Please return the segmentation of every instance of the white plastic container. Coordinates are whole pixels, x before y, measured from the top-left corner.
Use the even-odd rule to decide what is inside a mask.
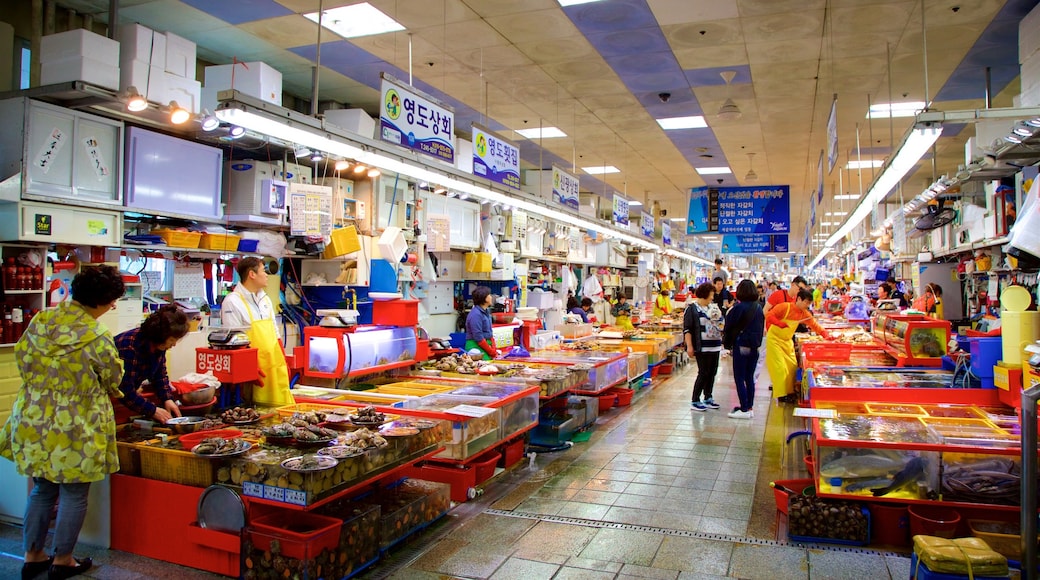
[[[118,66],[108,64],[86,57],[77,57],[58,61],[42,62],[40,84],[45,85],[76,81],[82,81],[110,89],[114,91],[119,89],[120,81],[120,71]]]
[[[373,138],[375,134],[375,121],[362,109],[336,109],[325,111],[324,116],[325,120],[329,123],[343,129],[369,138]]]
[[[233,89],[276,105],[282,105],[282,74],[277,70],[263,62],[250,62],[206,67],[204,75],[205,99],[203,106],[209,110],[213,110],[216,106],[216,95],[218,91]]]
[[[114,68],[118,67],[120,56],[120,46],[119,42],[83,29],[75,29],[42,37],[40,48],[40,63],[45,64],[52,62],[66,62],[72,59],[87,57],[103,65],[110,66]]]
[[[377,245],[380,252],[380,257],[392,264],[398,264],[404,256],[407,250],[408,246],[401,229],[396,227],[388,227],[379,238]]]

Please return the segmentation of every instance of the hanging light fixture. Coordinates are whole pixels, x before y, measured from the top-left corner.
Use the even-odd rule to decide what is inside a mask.
[[[140,112],[148,108],[148,103],[144,96],[140,94],[136,87],[131,86],[128,90],[127,102],[126,106],[128,111],[133,112]]]
[[[319,151],[313,151],[310,156],[310,160],[315,163],[320,162],[323,158],[323,154]]]
[[[171,101],[169,104],[170,118],[170,122],[175,125],[180,125],[186,122],[190,119],[191,115],[187,110],[179,106],[176,101]]]
[[[361,164],[359,164],[355,166],[354,170],[353,170],[355,174],[361,174],[367,171],[367,167]]]
[[[228,131],[228,136],[233,139],[237,139],[243,136],[246,130],[242,127],[237,125],[232,125]]]
[[[347,170],[349,167],[349,162],[346,160],[340,160],[335,162],[334,169],[335,171],[339,172]]]
[[[200,124],[203,131],[208,132],[212,131],[218,128],[220,124],[219,120],[208,111],[204,110],[203,114],[200,118]]]
[[[751,182],[755,181],[759,178],[757,174],[753,168],[753,157],[756,155],[753,153],[748,153],[749,163],[749,170],[745,176],[745,181]]]
[[[373,168],[368,171],[367,176],[370,178],[375,178],[381,175],[381,171],[377,168]]]
[[[726,100],[717,112],[717,117],[721,120],[728,121],[738,119],[743,115],[739,108],[732,98],[728,96]],[[726,83],[727,91],[727,95],[731,95],[731,83],[736,75],[736,71],[728,70],[720,72],[720,75]]]

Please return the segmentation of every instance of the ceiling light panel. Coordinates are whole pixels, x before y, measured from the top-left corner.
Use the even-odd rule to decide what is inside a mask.
[[[901,103],[881,103],[872,105],[867,114],[867,118],[914,117],[917,113],[925,108],[925,102],[903,102]]]
[[[561,7],[565,7],[570,6],[584,4],[601,1],[602,0],[558,0]]]
[[[681,117],[664,118],[656,120],[663,130],[668,130],[699,128],[706,128],[708,126],[703,116],[687,116]]]
[[[700,175],[711,175],[728,174],[732,173],[730,167],[705,167],[701,168],[696,168],[697,173]]]
[[[558,138],[567,137],[567,135],[561,130],[559,128],[550,126],[551,127],[544,127],[528,129],[516,130],[516,133],[528,139],[551,138]]]
[[[852,170],[862,169],[879,168],[884,164],[884,160],[876,159],[867,159],[863,160],[851,160],[847,163],[846,168]]]
[[[405,27],[367,2],[326,10],[321,20],[322,26],[345,38],[352,38],[375,35],[405,30]],[[319,22],[319,12],[314,12],[303,15],[313,22]]]
[[[598,175],[607,174],[620,173],[620,170],[614,166],[610,165],[605,166],[598,166],[582,167],[581,169],[585,172],[590,175]]]

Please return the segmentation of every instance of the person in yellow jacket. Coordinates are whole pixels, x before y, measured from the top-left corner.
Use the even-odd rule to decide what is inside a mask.
[[[809,311],[813,298],[812,291],[807,289],[799,289],[795,301],[782,303],[771,309],[766,316],[766,365],[771,379],[773,397],[783,401],[793,401],[795,372],[798,368],[792,339],[799,324],[804,324],[817,334],[829,339],[829,334],[817,323]]]
[[[653,310],[653,315],[656,317],[661,317],[671,313],[672,309],[670,294],[668,290],[662,288],[655,299]]]
[[[627,296],[622,292],[618,294],[616,303],[611,307],[611,315],[615,317],[615,325],[624,330],[635,330],[631,320],[631,304],[627,303]]]

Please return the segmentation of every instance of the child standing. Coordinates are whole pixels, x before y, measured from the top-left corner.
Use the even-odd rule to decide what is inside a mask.
[[[688,354],[696,359],[698,369],[691,400],[691,409],[702,413],[708,409],[718,409],[719,405],[713,401],[713,390],[715,378],[718,370],[720,354],[722,349],[722,333],[716,323],[712,321],[708,308],[714,297],[714,286],[710,283],[704,283],[696,287],[694,304],[686,310],[684,317],[684,338]]]

